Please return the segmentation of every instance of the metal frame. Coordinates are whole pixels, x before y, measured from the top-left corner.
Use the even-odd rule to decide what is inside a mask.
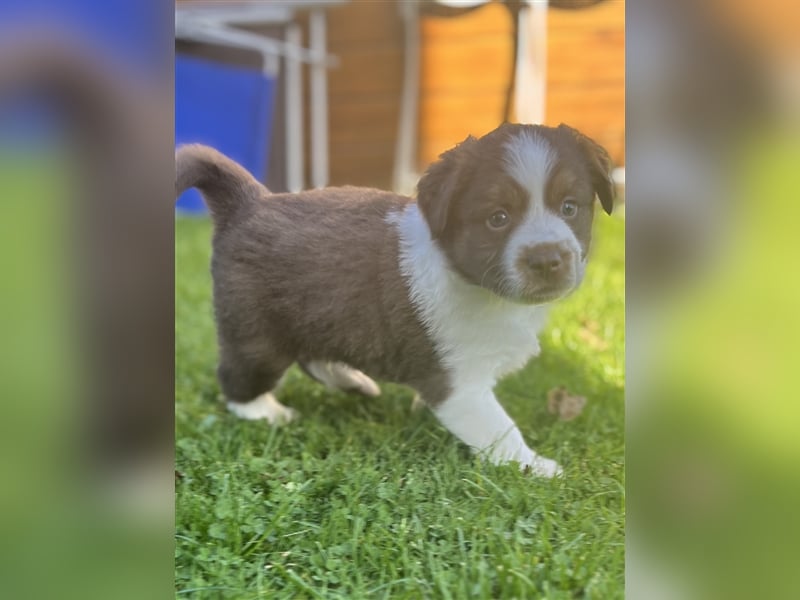
[[[326,53],[326,29],[325,8],[342,3],[346,0],[274,0],[270,3],[256,2],[181,2],[176,4],[175,23],[175,38],[249,49],[260,53],[263,58],[263,73],[268,76],[276,76],[282,64],[285,76],[286,132],[286,180],[289,191],[295,192],[304,189],[303,108],[302,65],[309,64],[311,95],[311,182],[313,187],[325,187],[329,180],[328,140],[327,68],[337,64],[335,57]],[[238,28],[236,24],[279,24],[286,28],[286,41],[278,40]],[[296,11],[305,9],[310,10],[309,32],[310,48],[302,46],[302,30],[295,20]]]

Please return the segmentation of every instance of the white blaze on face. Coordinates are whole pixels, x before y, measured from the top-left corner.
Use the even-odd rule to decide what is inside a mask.
[[[564,244],[573,251],[574,259],[571,269],[573,276],[573,287],[579,282],[583,271],[580,245],[572,230],[561,217],[546,209],[546,187],[555,158],[555,153],[547,140],[529,131],[525,131],[515,137],[505,145],[505,161],[509,173],[519,185],[528,192],[528,210],[523,220],[511,234],[505,249],[503,260],[506,277],[513,292],[521,292],[526,287],[527,273],[521,273],[517,264],[521,255],[527,249],[538,244],[551,242]]]
[[[555,156],[550,144],[547,140],[528,131],[523,131],[505,144],[505,161],[511,176],[525,189],[529,192],[532,208],[544,212],[545,187]]]

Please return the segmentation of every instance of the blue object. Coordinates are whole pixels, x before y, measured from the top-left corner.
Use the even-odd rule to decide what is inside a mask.
[[[162,73],[174,44],[173,16],[175,11],[173,3],[146,1],[114,0],[0,0],[0,40],[7,34],[20,36],[27,31],[26,37],[30,39],[51,31],[66,34],[66,39],[77,39],[119,68],[123,69],[122,75],[137,71],[154,75]]]
[[[261,72],[183,56],[175,55],[175,144],[202,143],[213,147],[242,165],[261,181],[265,180],[270,142],[276,83],[275,79],[267,77]],[[176,205],[177,209],[191,212],[206,212],[206,207],[198,191],[191,189],[182,194]]]
[[[135,80],[144,75],[161,81],[171,62],[167,60],[174,47],[173,15],[175,7],[170,3],[117,0],[0,0],[0,52],[15,52],[14,42],[33,48],[39,43],[44,50],[62,48],[78,57],[88,53],[102,57],[95,66],[102,68],[104,76]],[[52,96],[47,85],[40,89],[34,85],[32,90],[5,89],[0,106],[0,148],[40,148],[58,141],[64,130],[63,107]]]

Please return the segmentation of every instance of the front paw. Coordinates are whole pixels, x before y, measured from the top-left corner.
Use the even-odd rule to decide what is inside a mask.
[[[520,468],[525,472],[538,477],[551,478],[563,476],[563,469],[556,461],[540,456],[534,454],[531,458],[520,463]]]
[[[563,471],[560,465],[555,461],[539,455],[534,451],[523,444],[521,444],[513,448],[504,447],[506,448],[495,447],[490,457],[495,464],[502,464],[512,462],[518,463],[522,471],[538,477],[549,478],[558,477],[562,475]]]

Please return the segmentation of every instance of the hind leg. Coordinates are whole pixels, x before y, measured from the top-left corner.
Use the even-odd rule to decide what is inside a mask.
[[[372,379],[360,371],[340,362],[308,361],[300,364],[304,371],[313,378],[330,388],[348,392],[355,392],[371,397],[376,397],[380,395],[380,388]]]
[[[293,361],[289,358],[276,356],[265,352],[250,355],[223,351],[218,371],[218,378],[230,412],[241,418],[249,420],[265,420],[274,425],[285,424],[294,420],[299,416],[296,411],[281,404],[274,396],[272,392],[277,385],[280,378]]]

